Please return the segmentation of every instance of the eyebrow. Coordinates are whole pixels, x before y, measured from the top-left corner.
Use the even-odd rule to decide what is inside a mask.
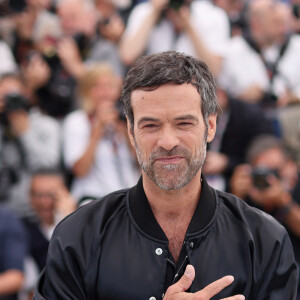
[[[198,118],[194,115],[190,114],[186,114],[188,115],[184,115],[176,117],[174,120],[177,121],[192,120],[198,122]],[[157,118],[151,117],[142,117],[137,123],[138,126],[144,122],[158,122],[161,121]]]
[[[193,120],[198,122],[198,118],[194,115],[190,114],[185,115],[179,116],[175,118],[176,121],[189,120]]]
[[[141,123],[146,122],[159,122],[160,120],[156,118],[150,117],[144,117],[140,119],[137,123],[138,127]]]

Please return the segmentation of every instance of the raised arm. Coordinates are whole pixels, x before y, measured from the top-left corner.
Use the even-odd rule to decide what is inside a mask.
[[[125,65],[131,65],[137,58],[143,54],[146,48],[149,37],[163,10],[166,6],[170,0],[149,0],[150,9],[146,11],[144,4],[136,7],[133,11],[129,19],[128,23],[128,27],[124,34],[120,44],[120,55],[121,59]]]

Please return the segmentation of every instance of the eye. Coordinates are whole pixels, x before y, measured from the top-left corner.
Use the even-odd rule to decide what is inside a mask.
[[[146,123],[148,124],[144,124],[141,128],[143,130],[147,131],[151,131],[156,130],[159,126],[158,124],[154,123]]]
[[[185,122],[181,122],[177,124],[179,127],[188,128],[186,127],[191,127],[195,124],[191,122],[189,122],[183,121]]]
[[[149,129],[157,127],[157,125],[155,124],[145,124],[145,126],[144,124],[142,128],[145,129]]]

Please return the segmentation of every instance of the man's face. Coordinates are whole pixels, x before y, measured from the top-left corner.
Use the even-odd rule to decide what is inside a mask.
[[[83,6],[81,5],[79,1],[63,1],[58,7],[58,13],[60,20],[62,29],[64,33],[65,34],[71,36],[76,34],[81,31],[81,27],[84,20],[85,14]]]
[[[89,98],[93,107],[98,107],[96,106],[100,105],[105,102],[109,102],[113,104],[117,101],[120,96],[120,87],[121,85],[117,78],[112,75],[101,75],[98,79],[96,83],[91,89],[89,94]]]
[[[54,221],[54,217],[56,210],[56,201],[57,201],[55,192],[62,188],[64,185],[63,180],[60,176],[56,175],[48,174],[50,175],[37,175],[33,177],[31,185],[31,204],[38,216],[41,221],[46,224],[51,225]]]
[[[190,84],[175,85],[173,84],[165,84],[152,91],[135,90],[132,94],[131,99],[134,117],[134,125],[133,132],[129,131],[132,144],[135,146],[138,159],[143,171],[156,185],[165,190],[173,190],[182,188],[189,183],[200,170],[204,162],[206,154],[206,142],[212,140],[215,132],[216,122],[216,116],[210,116],[208,122],[208,129],[205,125],[201,110],[201,100],[196,88]]]

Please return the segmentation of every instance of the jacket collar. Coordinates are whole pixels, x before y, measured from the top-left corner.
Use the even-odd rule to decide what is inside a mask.
[[[144,191],[143,186],[142,176],[141,176],[136,186],[130,189],[129,194],[129,207],[132,214],[133,218],[140,229],[149,235],[157,239],[161,240],[168,241],[168,240],[165,234],[155,218],[148,201]],[[216,197],[214,191],[207,183],[207,182],[202,175],[202,183],[201,194],[195,211],[187,231],[187,234],[191,234],[196,233],[203,229],[209,223],[213,216],[215,212],[216,206]]]

